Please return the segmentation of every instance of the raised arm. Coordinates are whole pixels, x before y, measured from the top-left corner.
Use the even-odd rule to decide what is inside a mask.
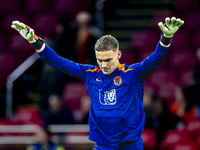
[[[162,22],[157,23],[160,28],[162,32],[162,34],[159,42],[154,53],[153,53],[143,61],[140,63],[139,64],[138,68],[139,72],[138,72],[141,79],[142,76],[143,80],[144,80],[158,69],[161,64],[165,59],[167,56],[168,51],[171,43],[171,40],[173,36],[177,31],[184,23],[185,22],[180,19],[175,19],[177,18],[173,17],[171,19],[168,17],[164,20],[166,21],[164,25]]]
[[[28,41],[30,43],[31,43],[38,53],[43,60],[47,62],[50,66],[58,70],[60,70],[64,72],[73,77],[79,78],[80,79],[84,81],[85,79],[85,78],[84,74],[81,73],[89,67],[90,66],[85,65],[81,65],[67,59],[61,57],[52,49],[47,45],[44,42],[40,37],[36,36],[33,29],[21,22],[17,21],[13,21],[11,27],[20,33],[22,37]]]

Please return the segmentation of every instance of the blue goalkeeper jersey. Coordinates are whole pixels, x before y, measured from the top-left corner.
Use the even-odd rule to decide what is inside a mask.
[[[43,51],[39,52],[38,53],[42,59],[46,61],[50,66],[54,68],[62,71],[73,77],[79,78],[80,80],[84,81],[87,87],[91,100],[90,112],[89,119],[89,139],[97,143],[110,146],[117,148],[121,142],[126,141],[136,141],[140,138],[143,131],[145,121],[145,117],[143,105],[144,83],[147,78],[159,67],[166,57],[169,49],[162,46],[158,43],[155,51],[151,55],[141,62],[133,64],[134,65],[119,64],[117,68],[109,75],[105,75],[97,66],[79,64],[59,56],[48,46],[46,44]]]

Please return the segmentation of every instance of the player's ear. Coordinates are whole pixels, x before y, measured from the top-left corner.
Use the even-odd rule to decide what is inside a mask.
[[[120,59],[122,54],[120,49],[119,51],[118,49],[118,59]]]

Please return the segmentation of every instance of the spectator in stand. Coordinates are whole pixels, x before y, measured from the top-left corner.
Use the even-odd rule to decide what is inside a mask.
[[[174,129],[179,121],[179,117],[178,117],[169,111],[167,102],[158,96],[156,95],[154,95],[152,101],[151,99],[152,103],[151,105],[148,105],[152,107],[148,109],[152,111],[149,111],[148,114],[148,121],[146,118],[145,127],[148,128],[155,130],[157,139],[157,144],[159,145],[161,141],[162,141],[164,137],[166,132],[170,129]]]
[[[196,64],[194,70],[194,74],[193,74],[195,82],[196,83],[200,84],[198,83],[200,83],[200,48],[198,48],[196,52],[196,55],[197,59]]]
[[[196,86],[195,90],[196,88],[196,93],[197,93],[195,101],[196,107],[196,117],[200,117],[200,93],[198,92],[200,88],[200,47],[198,50],[197,48],[196,54],[197,58],[197,62],[194,70],[194,78],[196,82]]]
[[[51,125],[68,124],[74,124],[74,119],[72,113],[65,107],[64,106],[62,102],[62,100],[60,96],[56,95],[52,94],[54,95],[49,96],[48,100],[49,104],[49,110],[44,114],[44,118],[46,125]]]
[[[96,64],[96,60],[95,56],[94,47],[95,44],[97,39],[102,35],[100,31],[92,24],[93,18],[91,13],[87,11],[80,11],[76,16],[74,20],[72,22],[70,19],[66,18],[60,18],[57,24],[56,29],[56,34],[55,36],[49,44],[59,55],[70,60],[80,63],[85,63]],[[46,100],[51,94],[51,93],[56,92],[59,94],[63,94],[59,92],[63,89],[64,85],[70,82],[77,81],[77,79],[69,76],[66,79],[66,74],[62,72],[55,70],[51,68],[45,63],[43,63],[42,76],[42,83],[44,86],[43,98],[44,104],[44,108],[46,104]]]
[[[87,11],[80,11],[76,16],[73,21],[68,20],[70,19],[64,18],[60,18],[59,22],[57,25],[56,30],[57,28],[57,33],[55,37],[52,42],[52,48],[61,56],[73,61],[80,63],[85,63],[96,64],[96,62],[94,50],[94,45],[96,41],[102,34],[99,29],[98,29],[92,24],[93,18],[91,13]]]
[[[195,113],[195,117],[200,117],[200,91],[199,93],[200,89],[200,47],[198,50],[197,48],[196,55],[197,59],[195,67],[193,73],[193,77],[195,82],[194,85],[189,86],[185,88],[184,89],[185,98],[187,102],[187,103],[191,103],[196,106]]]
[[[195,114],[195,107],[191,100],[187,100],[185,94],[185,89],[178,86],[175,89],[174,93],[175,95],[175,101],[169,105],[169,108],[171,112],[180,118],[180,121],[184,123],[185,124],[187,124],[190,120],[194,118]]]
[[[101,35],[100,31],[94,26],[91,23],[92,19],[92,15],[88,12],[86,11],[82,11],[78,13],[76,17],[76,23],[77,27],[76,32],[77,32],[76,49],[77,49],[78,57],[77,59],[78,63],[86,63],[95,64],[96,61],[95,56],[94,49],[94,45],[96,42],[96,41]]]
[[[154,92],[149,90],[145,90],[144,92],[143,101],[145,116],[145,127],[148,126],[149,121],[152,119],[152,109],[153,109],[152,107],[155,94]]]
[[[35,135],[36,141],[35,143],[29,145],[26,149],[27,150],[65,150],[65,148],[60,145],[57,144],[51,141],[51,137],[50,133],[47,128],[44,128],[40,127],[36,133]]]

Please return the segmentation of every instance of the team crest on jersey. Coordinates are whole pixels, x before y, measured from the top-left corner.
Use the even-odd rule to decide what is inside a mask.
[[[121,76],[116,76],[113,80],[115,85],[118,85],[119,86],[122,82]]]
[[[111,89],[113,90],[102,92],[103,91],[99,90],[99,100],[102,105],[115,105],[117,101],[116,94],[116,89]]]

